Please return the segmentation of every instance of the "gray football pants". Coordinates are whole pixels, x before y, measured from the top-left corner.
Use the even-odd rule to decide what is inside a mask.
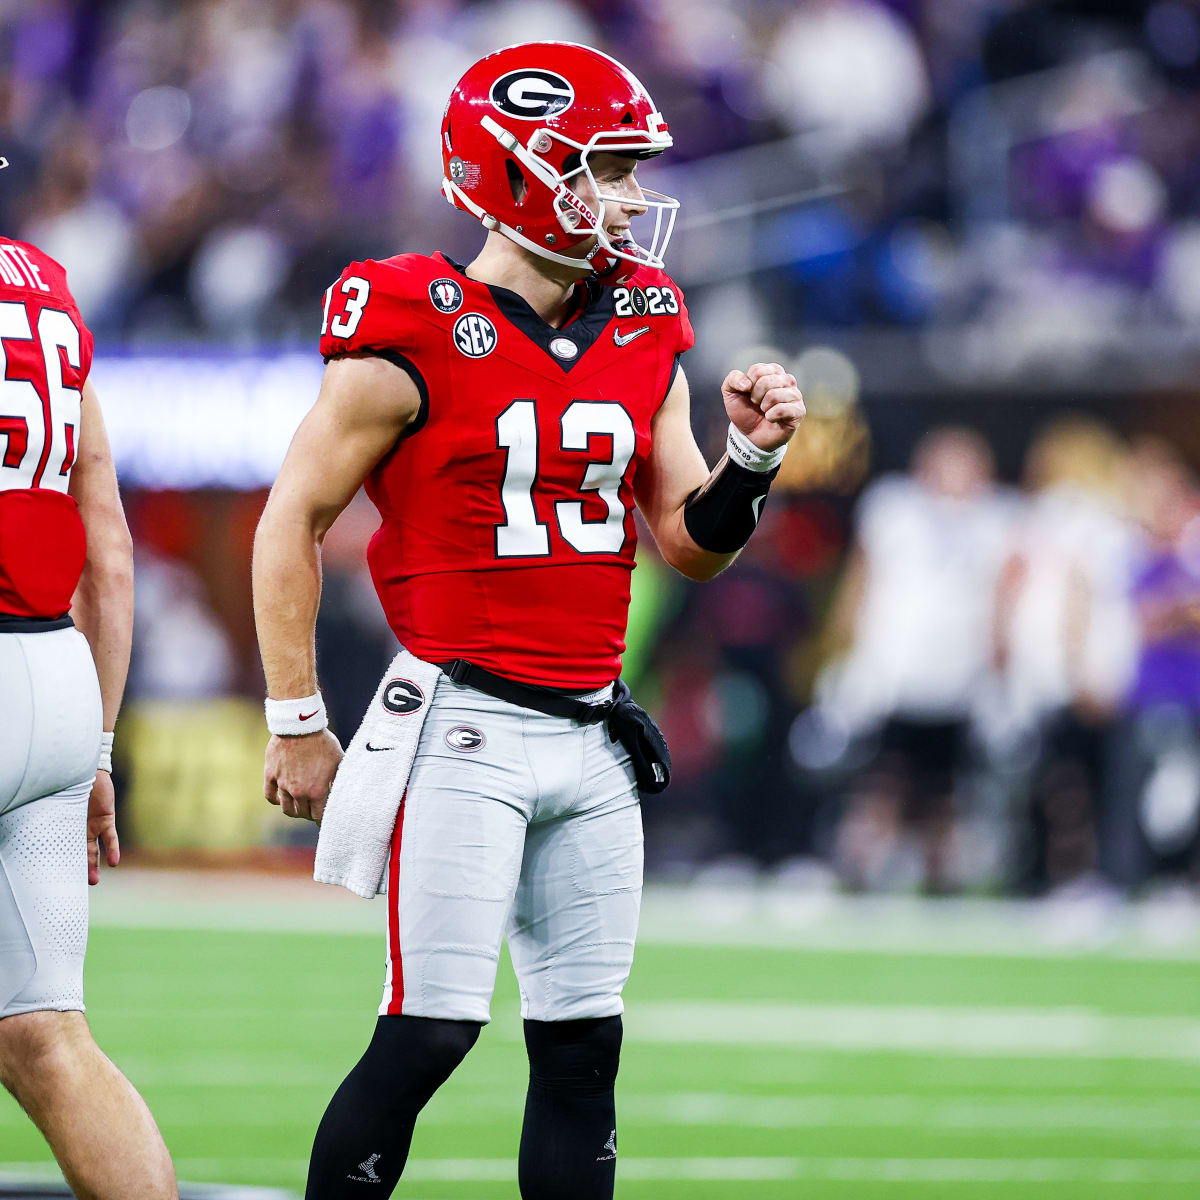
[[[610,740],[604,724],[586,726],[527,710],[447,679],[440,681],[424,724],[393,838],[389,868],[387,968],[380,1013],[487,1022],[502,939],[506,937],[519,984],[523,1017],[543,1022],[621,1014],[621,992],[631,969],[642,887],[642,831],[637,789],[628,753]]]

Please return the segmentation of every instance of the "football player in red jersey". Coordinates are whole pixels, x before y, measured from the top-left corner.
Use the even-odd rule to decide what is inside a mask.
[[[119,858],[111,767],[112,734],[129,664],[133,609],[132,550],[99,403],[91,382],[92,336],[83,322],[59,264],[28,243],[0,239],[0,637],[0,1079],[41,1129],[75,1195],[100,1200],[176,1197],[173,1166],[153,1119],[137,1091],[94,1043],[83,1013],[83,968],[87,937],[87,885],[99,881],[99,856],[115,867]]]
[[[319,398],[297,433],[257,530],[254,571],[256,617],[269,694],[265,795],[288,815],[320,820],[343,753],[325,723],[316,674],[314,637],[321,537],[363,482],[383,518],[367,557],[387,618],[402,644],[437,678],[431,698],[410,679],[387,678],[365,720],[422,721],[394,828],[387,871],[388,953],[383,1002],[372,1043],[333,1098],[316,1134],[307,1197],[380,1195],[400,1179],[417,1113],[468,1052],[488,1014],[500,944],[506,935],[520,985],[530,1076],[518,1165],[524,1200],[598,1200],[612,1196],[617,1155],[613,1093],[621,1038],[621,992],[631,966],[641,887],[640,792],[662,787],[670,769],[651,722],[628,699],[619,677],[635,543],[634,504],[641,509],[665,559],[691,579],[708,580],[731,563],[754,529],[772,477],[804,410],[795,379],[771,362],[729,372],[722,389],[730,424],[727,456],[710,472],[690,430],[688,387],[678,359],[694,340],[681,290],[661,268],[677,202],[639,187],[636,164],[670,147],[669,129],[642,85],[614,59],[584,46],[543,42],[506,48],[475,63],[453,90],[441,128],[445,196],[489,230],[482,252],[465,268],[438,253],[353,263],[325,295],[321,348],[328,364]],[[338,776],[338,798],[355,769],[375,770],[390,746],[359,734]],[[635,242],[633,222],[655,225],[647,246]]]

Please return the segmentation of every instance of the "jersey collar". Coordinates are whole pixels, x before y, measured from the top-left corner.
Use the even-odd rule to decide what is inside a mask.
[[[442,259],[472,285],[485,287],[499,311],[537,346],[564,372],[568,372],[582,360],[587,351],[596,341],[614,315],[613,289],[591,281],[581,284],[585,298],[574,310],[562,327],[554,327],[542,319],[522,296],[511,290],[467,277],[464,267],[439,251]],[[576,346],[578,353],[567,359],[553,351],[551,344],[565,340]]]

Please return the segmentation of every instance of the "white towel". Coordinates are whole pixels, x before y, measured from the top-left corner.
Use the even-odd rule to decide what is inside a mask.
[[[442,673],[438,667],[423,661],[402,649],[391,663],[337,771],[321,822],[313,876],[317,882],[339,885],[367,899],[386,891],[386,872],[392,835],[415,755],[420,733]]]

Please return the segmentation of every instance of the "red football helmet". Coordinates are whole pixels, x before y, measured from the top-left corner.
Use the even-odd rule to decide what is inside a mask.
[[[567,266],[591,265],[598,279],[611,284],[631,275],[638,265],[661,267],[676,215],[677,199],[645,190],[644,208],[654,211],[654,234],[648,249],[631,240],[614,242],[604,230],[606,204],[629,204],[628,198],[602,194],[588,161],[593,152],[615,153],[643,159],[656,156],[672,145],[668,128],[643,85],[620,63],[597,50],[573,43],[545,42],[511,46],[484,57],[467,71],[451,93],[442,122],[443,192],[449,202],[538,256]],[[578,175],[586,176],[601,205],[595,214],[569,184]],[[583,260],[560,252],[594,237],[596,244]]]

